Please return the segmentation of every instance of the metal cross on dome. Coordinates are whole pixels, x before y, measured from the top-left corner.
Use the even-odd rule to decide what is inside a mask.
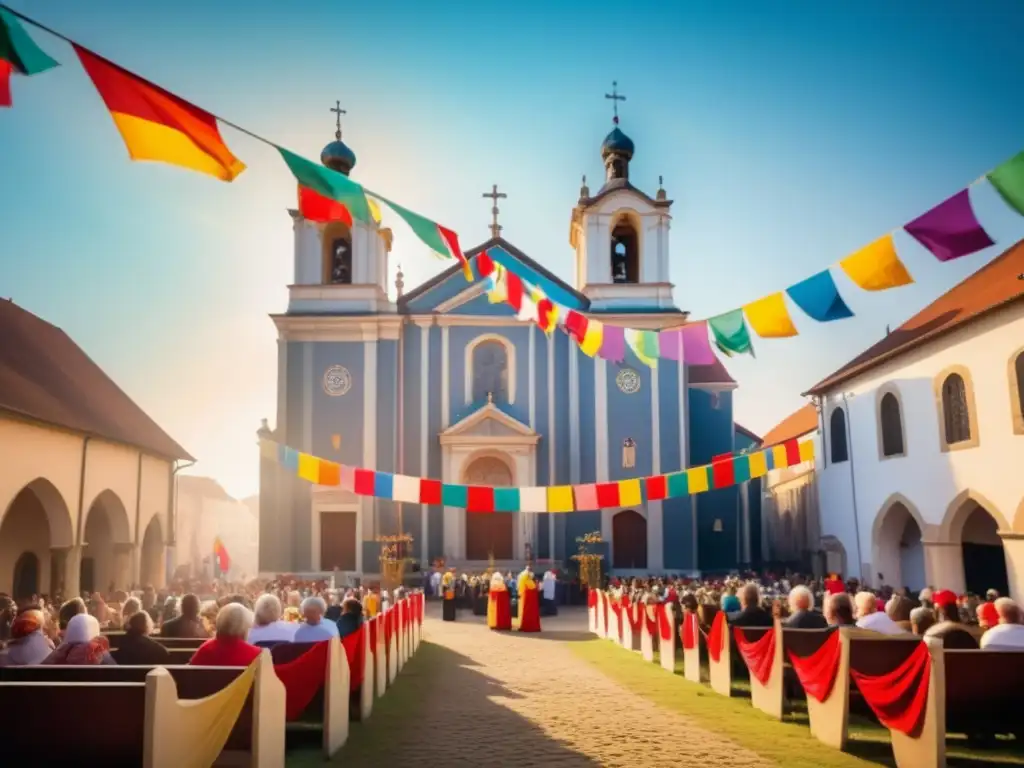
[[[605,94],[605,98],[613,101],[613,123],[617,125],[619,123],[618,108],[618,101],[626,101],[626,96],[622,95],[617,92],[617,81],[613,81],[613,88],[611,94]]]
[[[507,194],[499,192],[496,184],[493,184],[491,192],[482,194],[482,198],[490,198],[492,201],[492,211],[491,237],[496,238],[500,237],[502,229],[498,222],[499,209],[497,203],[499,199],[507,199]]]
[[[335,135],[337,140],[340,140],[342,136],[341,129],[341,116],[348,112],[340,107],[340,100],[336,100],[336,105],[328,111],[336,114],[336,131]]]

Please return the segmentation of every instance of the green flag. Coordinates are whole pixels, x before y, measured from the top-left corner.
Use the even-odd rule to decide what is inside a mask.
[[[0,7],[0,58],[10,63],[17,72],[27,75],[35,75],[60,65],[38,47],[22,26],[17,17]]]
[[[1024,152],[1021,152],[1011,159],[1005,162],[988,174],[987,178],[1003,198],[1005,202],[1019,213],[1024,215]]]
[[[737,309],[730,312],[710,318],[707,322],[712,331],[717,346],[727,355],[748,353],[753,355],[753,349],[750,337],[744,319],[742,309]]]
[[[300,185],[313,190],[323,196],[336,201],[346,206],[354,218],[368,224],[373,222],[363,187],[343,174],[294,154],[280,147],[276,147],[280,154]]]

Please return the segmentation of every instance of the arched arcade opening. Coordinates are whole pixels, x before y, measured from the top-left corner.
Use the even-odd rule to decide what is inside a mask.
[[[880,575],[883,583],[896,588],[905,587],[912,591],[918,591],[927,586],[923,532],[919,521],[905,501],[895,500],[881,512],[875,526],[874,537],[876,579]]]
[[[1000,520],[974,493],[966,492],[955,499],[948,511],[944,531],[950,542],[960,547],[963,565],[963,583],[966,590],[982,596],[988,589],[996,589],[1002,596],[1009,593],[1006,558],[1002,539],[999,535]]]
[[[128,515],[122,500],[109,489],[99,494],[89,507],[85,521],[79,584],[81,591],[107,593],[119,589],[128,589],[131,579],[131,541]]]
[[[158,588],[164,586],[165,567],[164,548],[161,524],[158,516],[154,516],[147,525],[142,540],[140,558],[139,582],[141,586],[151,586]]]
[[[60,493],[52,483],[44,478],[38,478],[21,489],[4,509],[0,509],[0,592],[6,592],[19,601],[29,598],[35,594],[55,594],[64,590],[64,567],[66,555],[73,543],[73,534],[70,514],[67,505]]]

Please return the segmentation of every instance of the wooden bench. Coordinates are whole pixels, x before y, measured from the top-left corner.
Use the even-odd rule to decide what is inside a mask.
[[[784,711],[784,652],[783,630],[779,621],[775,620],[771,628],[735,627],[730,634],[730,646],[735,649],[737,659],[742,662],[749,676],[752,706],[781,721]],[[749,658],[744,654],[740,644],[741,640],[747,647],[749,654],[757,654],[758,658]],[[764,666],[755,668],[755,664]]]
[[[697,683],[701,683],[701,636],[699,620],[696,612],[689,612],[684,610],[681,622],[682,633],[690,632],[693,641],[691,647],[687,648],[681,636],[680,642],[683,647],[684,675],[687,680]],[[686,629],[689,624],[689,630]]]
[[[183,666],[188,665],[197,648],[167,648],[170,656],[169,666]],[[110,651],[111,655],[115,661],[119,662],[119,650],[115,648]]]
[[[348,661],[340,640],[334,638],[330,643],[324,675],[324,684],[304,710],[298,717],[300,721],[320,724],[323,732],[322,746],[325,757],[329,760],[346,743],[349,730],[351,696],[350,671]],[[294,661],[310,650],[315,643],[279,643],[270,651],[275,667]]]
[[[154,634],[149,637],[169,649],[189,649],[194,651],[209,638],[187,638],[163,637],[158,634]],[[110,645],[111,651],[119,647],[121,639],[125,636],[125,632],[111,631],[104,634]]]
[[[0,737],[19,754],[33,755],[61,763],[60,750],[67,748],[69,759],[79,764],[144,765],[160,768],[181,765],[187,750],[197,740],[196,725],[178,702],[205,698],[221,691],[244,672],[244,668],[210,667],[156,667],[98,665],[82,666],[43,665],[26,667],[7,667],[0,670],[0,711],[18,711],[18,717],[2,718]],[[260,658],[252,688],[216,763],[237,763],[242,756],[250,766],[281,766],[284,759],[285,690],[272,668],[269,652]],[[68,738],[39,740],[39,736],[56,728]],[[35,727],[36,718],[49,725]]]
[[[385,641],[384,615],[379,614],[368,621],[371,644],[374,674],[374,687],[378,698],[384,695],[388,682],[388,670],[387,651]]]

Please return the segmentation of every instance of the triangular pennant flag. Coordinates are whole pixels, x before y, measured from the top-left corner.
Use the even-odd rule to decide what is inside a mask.
[[[656,368],[659,354],[657,333],[653,331],[630,329],[625,329],[624,336],[626,342],[639,360],[649,367]]]
[[[464,275],[469,282],[474,280],[472,269],[462,250],[455,232],[444,227],[385,198],[375,195],[395,211],[409,226],[420,240],[432,250],[440,255],[458,260],[462,265]]]
[[[995,243],[979,222],[972,207],[968,189],[963,189],[905,226],[905,231],[917,240],[939,260],[943,262],[953,260],[979,251]]]
[[[686,365],[699,366],[705,366],[714,365],[717,360],[711,346],[707,321],[701,321],[688,324],[681,329],[681,337],[683,345],[683,360]]]
[[[761,338],[784,338],[799,335],[792,321],[782,293],[776,292],[756,301],[744,305],[743,310],[750,325]]]
[[[827,322],[852,317],[853,313],[845,303],[840,295],[829,270],[824,270],[788,288],[786,292],[802,311],[816,321]]]
[[[707,322],[715,339],[716,345],[727,355],[748,353],[753,355],[753,347],[744,321],[742,309],[737,309],[708,319]]]
[[[25,30],[16,16],[5,8],[0,8],[0,58],[10,64],[13,71],[25,75],[35,75],[60,65],[39,48]]]
[[[320,195],[344,205],[354,218],[365,223],[372,223],[372,218],[363,187],[340,172],[312,162],[278,146],[277,148],[283,159],[301,186],[308,188]]]
[[[603,359],[615,362],[620,362],[624,360],[625,356],[625,329],[620,326],[605,325],[603,337],[601,345],[598,351],[598,355]]]
[[[1019,213],[1024,215],[1024,151],[1003,163],[987,175],[988,180],[995,188],[1006,203]]]
[[[840,266],[850,279],[860,288],[870,291],[879,291],[910,284],[914,282],[912,277],[899,257],[896,251],[891,232],[840,261]]]

